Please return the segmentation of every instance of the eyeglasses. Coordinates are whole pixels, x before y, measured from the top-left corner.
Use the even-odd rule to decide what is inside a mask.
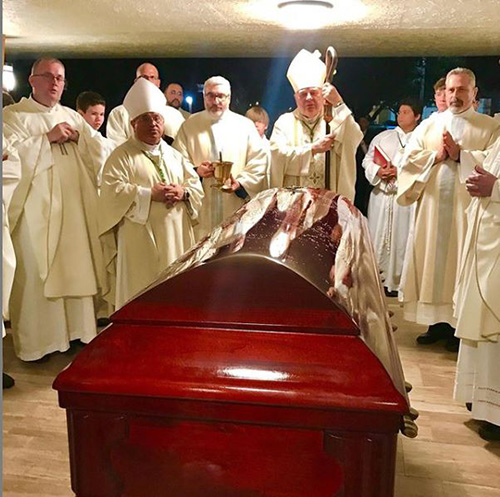
[[[229,94],[222,94],[220,93],[218,94],[211,92],[207,93],[206,92],[205,96],[207,99],[216,101],[219,100],[220,102],[224,102],[228,100],[230,96]]]
[[[297,92],[299,98],[302,99],[306,99],[309,94],[312,98],[316,98],[318,97],[322,94],[322,90],[319,88],[307,88],[301,90]]]
[[[55,81],[58,84],[62,84],[67,85],[67,80],[61,75],[53,75],[52,73],[46,72],[47,73],[36,74],[32,74],[32,77],[40,77],[44,78],[47,82],[51,83]]]

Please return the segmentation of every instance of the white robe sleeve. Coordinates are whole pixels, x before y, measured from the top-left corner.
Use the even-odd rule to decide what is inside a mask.
[[[112,140],[115,144],[117,146],[127,141],[131,134],[130,129],[130,123],[128,119],[128,115],[123,107],[124,106],[118,106],[111,111],[108,117],[106,128],[106,134],[108,139]]]
[[[334,116],[330,126],[331,132],[335,134],[335,138],[332,152],[336,154],[337,158],[336,163],[336,191],[354,201],[356,177],[356,151],[360,143],[363,138],[363,134],[359,126],[353,118],[351,110],[344,103],[334,110]]]
[[[264,147],[261,139],[253,124],[249,122],[248,127],[248,138],[246,158],[246,163],[243,168],[236,174],[235,178],[246,191],[250,197],[254,197],[265,188],[267,173],[267,153]]]
[[[424,147],[424,138],[427,131],[428,122],[424,122],[417,127],[413,133],[404,155],[402,159],[398,179],[398,185],[397,202],[401,205],[410,205],[418,200],[427,183],[434,164],[435,158],[438,152],[434,150],[426,150]]]
[[[374,137],[369,146],[369,148],[363,160],[362,165],[365,171],[365,176],[368,181],[371,185],[376,186],[381,183],[381,178],[377,174],[380,168],[377,164],[373,162],[374,154],[374,147],[381,141],[378,139],[378,135]]]
[[[131,221],[140,224],[145,225],[148,219],[151,201],[151,191],[149,188],[138,186],[136,197],[129,209],[124,215]]]

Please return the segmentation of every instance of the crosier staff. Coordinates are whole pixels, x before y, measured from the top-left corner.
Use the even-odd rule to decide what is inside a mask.
[[[325,57],[326,71],[326,75],[325,82],[331,82],[332,79],[336,72],[336,68],[338,63],[338,56],[336,50],[331,46],[329,46],[326,51]],[[332,105],[325,99],[324,108],[324,118],[326,125],[326,135],[331,134],[330,123],[333,118],[332,109]],[[331,150],[329,148],[325,153],[325,189],[330,189],[331,178],[330,161]]]

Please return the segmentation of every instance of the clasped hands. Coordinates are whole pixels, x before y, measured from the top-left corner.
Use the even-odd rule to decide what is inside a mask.
[[[494,184],[497,180],[497,177],[484,169],[481,166],[477,165],[471,175],[467,177],[465,185],[467,190],[471,196],[476,197],[489,197],[491,196]]]
[[[390,182],[391,181],[397,177],[397,168],[391,163],[393,162],[389,162],[385,167],[380,167],[377,172],[377,176],[383,180],[384,181]]]
[[[444,131],[442,137],[442,142],[439,148],[437,156],[435,158],[434,165],[445,160],[449,157],[454,161],[458,161],[460,156],[460,146],[456,143],[451,135],[448,131]]]
[[[151,199],[156,202],[164,203],[168,206],[172,206],[179,202],[183,200],[185,192],[184,188],[180,185],[176,184],[171,184],[167,185],[161,182],[154,185],[151,189]]]
[[[77,143],[79,138],[79,132],[72,127],[69,123],[65,122],[61,122],[52,128],[52,130],[47,133],[47,137],[50,143],[64,143],[70,141]]]

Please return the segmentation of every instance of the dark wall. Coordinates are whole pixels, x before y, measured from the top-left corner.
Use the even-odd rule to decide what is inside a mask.
[[[345,100],[358,117],[370,110],[373,105],[383,101],[392,103],[405,96],[411,95],[419,97],[424,79],[425,101],[433,98],[432,84],[450,69],[459,65],[471,68],[477,75],[481,96],[494,98],[493,110],[499,111],[500,105],[500,68],[497,57],[455,57],[451,58],[426,58],[424,67],[423,58],[341,58],[334,81]],[[244,113],[249,106],[257,101],[267,109],[273,121],[282,113],[294,106],[293,92],[286,78],[286,71],[290,62],[288,58],[209,59],[205,58],[183,59],[148,59],[159,68],[163,89],[169,81],[179,81],[194,98],[193,111],[201,110],[203,104],[201,95],[197,93],[197,84],[203,83],[208,77],[221,74],[231,81],[233,94],[231,108],[237,112]],[[108,102],[108,110],[121,103],[135,76],[135,68],[147,59],[64,59],[69,86],[63,97],[63,104],[74,107],[77,94],[85,90],[93,90],[102,94]],[[27,78],[33,60],[10,58],[6,62],[13,63],[19,87],[12,93],[17,100],[30,92]]]

